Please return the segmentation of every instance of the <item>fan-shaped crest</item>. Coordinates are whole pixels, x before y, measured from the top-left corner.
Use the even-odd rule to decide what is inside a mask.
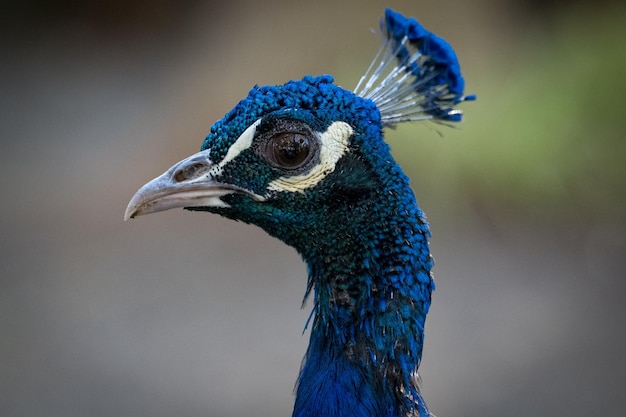
[[[392,126],[398,123],[425,120],[434,120],[446,122],[461,122],[462,111],[454,108],[457,104],[463,101],[476,99],[474,95],[463,96],[464,82],[455,53],[448,42],[425,29],[415,18],[407,18],[390,9],[386,9],[385,18],[381,20],[381,29],[382,45],[367,71],[361,78],[354,91],[357,95],[375,102],[381,114],[383,125]]]

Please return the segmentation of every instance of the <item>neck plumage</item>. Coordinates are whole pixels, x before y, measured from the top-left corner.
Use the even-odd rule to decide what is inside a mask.
[[[345,214],[345,219],[334,218],[331,227],[318,233],[333,233],[333,239],[317,239],[317,248],[310,253],[303,255],[309,266],[309,289],[314,291],[314,311],[310,342],[298,380],[296,400],[293,416],[384,416],[429,415],[416,383],[416,372],[422,354],[424,323],[430,303],[433,284],[430,273],[432,265],[427,239],[429,231],[403,173],[395,173],[395,181],[382,192],[376,192],[370,203],[354,205]]]

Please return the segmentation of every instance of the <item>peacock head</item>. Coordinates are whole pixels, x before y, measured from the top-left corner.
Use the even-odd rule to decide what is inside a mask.
[[[381,189],[380,170],[375,168],[391,158],[382,137],[381,116],[374,102],[360,97],[334,84],[331,76],[309,77],[280,86],[256,87],[223,118],[213,125],[199,152],[179,162],[140,189],[127,208],[126,219],[176,207],[213,212],[231,218],[258,225],[272,235],[297,246],[293,240],[324,223],[333,223],[333,216],[341,217]]]
[[[335,85],[331,76],[308,77],[279,86],[256,87],[223,118],[213,125],[199,152],[179,162],[140,189],[128,205],[125,218],[181,207],[212,212],[259,226],[302,252],[306,252],[305,244],[320,244],[309,234],[343,229],[351,215],[369,207],[395,183],[406,185],[408,181],[391,157],[382,135],[383,127],[414,120],[432,120],[440,122],[453,122],[461,120],[461,112],[454,107],[460,102],[474,97],[463,95],[463,81],[454,52],[446,41],[425,30],[415,19],[388,10],[381,24],[383,43],[380,52],[353,92]]]

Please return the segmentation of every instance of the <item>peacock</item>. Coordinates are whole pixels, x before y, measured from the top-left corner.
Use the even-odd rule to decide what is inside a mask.
[[[313,296],[313,309],[306,326],[310,326],[310,341],[296,383],[293,417],[375,416],[390,417],[431,415],[419,390],[417,370],[422,356],[425,320],[431,302],[433,261],[429,248],[429,227],[417,203],[406,175],[392,157],[382,131],[401,123],[428,120],[443,124],[461,121],[462,113],[456,106],[476,96],[463,94],[464,82],[454,50],[445,40],[426,30],[418,21],[387,8],[380,24],[382,46],[353,92],[337,86],[330,75],[310,76],[278,86],[254,86],[248,95],[211,128],[199,152],[179,162],[138,190],[126,208],[125,219],[178,207],[196,211],[206,211],[257,226],[296,249],[309,268],[305,297]]]

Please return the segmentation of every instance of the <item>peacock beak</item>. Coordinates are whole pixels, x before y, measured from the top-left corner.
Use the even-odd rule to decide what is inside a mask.
[[[124,221],[138,216],[158,212],[180,207],[230,207],[219,198],[229,194],[240,192],[252,195],[257,200],[263,198],[233,185],[221,183],[215,179],[220,169],[209,158],[209,151],[205,150],[197,153],[175,164],[161,175],[141,187],[130,201],[125,212]]]

